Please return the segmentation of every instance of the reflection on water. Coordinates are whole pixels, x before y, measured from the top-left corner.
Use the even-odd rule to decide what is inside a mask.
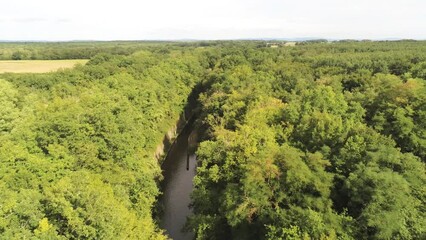
[[[180,135],[175,143],[172,147],[165,161],[162,166],[163,170],[164,179],[162,183],[163,189],[162,203],[164,206],[164,210],[160,225],[173,240],[188,240],[193,238],[193,233],[186,233],[181,231],[186,221],[186,218],[191,212],[188,206],[190,203],[190,195],[193,185],[192,180],[195,175],[196,158],[194,154],[189,155],[189,167],[187,171],[187,160],[188,138],[190,134],[190,128],[186,128]]]

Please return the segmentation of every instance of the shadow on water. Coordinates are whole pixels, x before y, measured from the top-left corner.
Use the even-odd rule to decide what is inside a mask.
[[[190,196],[193,187],[192,180],[195,175],[196,157],[192,150],[188,153],[189,145],[187,140],[193,138],[191,135],[192,128],[190,123],[189,126],[185,127],[172,146],[165,160],[162,165],[164,179],[161,184],[163,194],[160,200],[163,208],[162,215],[160,223],[160,227],[166,230],[166,234],[171,238],[175,240],[183,240],[192,239],[194,235],[193,233],[183,232],[182,229],[186,222],[187,216],[191,215],[191,209],[189,208],[190,200]]]
[[[187,104],[184,109],[177,124],[175,131],[180,133],[176,140],[173,142],[170,136],[165,136],[163,143],[164,149],[168,149],[166,156],[161,165],[164,179],[160,183],[161,190],[163,194],[159,199],[158,212],[160,227],[165,230],[167,235],[174,240],[188,240],[193,239],[194,234],[190,232],[183,232],[182,230],[186,223],[187,217],[191,215],[192,211],[189,207],[191,201],[190,197],[193,187],[193,179],[196,173],[196,159],[195,152],[199,138],[200,132],[196,119],[200,110],[198,100],[199,94],[205,90],[202,82],[199,82],[192,90],[187,100]]]

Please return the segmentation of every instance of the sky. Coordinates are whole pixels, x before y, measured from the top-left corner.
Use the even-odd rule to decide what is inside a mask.
[[[138,0],[0,0],[0,40],[41,40],[56,41],[79,40],[175,40],[196,39],[201,40],[263,38],[278,38],[282,39],[301,38],[351,39],[426,39],[426,0],[255,0],[158,0],[152,1]]]

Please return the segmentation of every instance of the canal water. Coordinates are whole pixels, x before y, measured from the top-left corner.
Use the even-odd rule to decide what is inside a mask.
[[[192,152],[189,156],[189,163],[187,166],[188,139],[191,133],[191,127],[186,127],[178,137],[172,146],[165,160],[162,165],[164,179],[162,185],[163,194],[160,200],[163,206],[163,212],[160,223],[160,227],[166,230],[166,234],[172,239],[177,240],[189,240],[194,237],[194,233],[183,232],[182,229],[186,222],[187,216],[191,215],[191,209],[189,208],[190,200],[190,193],[192,192],[193,184],[192,180],[195,175],[196,157]]]

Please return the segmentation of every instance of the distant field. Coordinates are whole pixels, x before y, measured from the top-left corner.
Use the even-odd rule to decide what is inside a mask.
[[[10,72],[15,73],[42,73],[54,71],[65,68],[71,68],[78,64],[84,64],[89,60],[0,60],[0,73]]]

